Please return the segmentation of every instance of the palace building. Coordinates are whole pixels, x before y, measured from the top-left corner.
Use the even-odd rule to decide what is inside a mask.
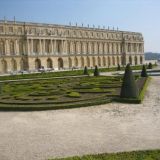
[[[110,67],[119,65],[126,65],[128,62],[132,65],[136,65],[143,64],[144,60],[144,42],[143,37],[141,33],[124,31],[105,29],[95,28],[89,27],[70,26],[49,24],[31,23],[26,23],[22,22],[1,20],[0,23],[0,72],[1,74],[24,70],[29,71],[35,71],[41,68],[48,69],[54,68],[55,70],[76,68],[93,67],[96,65],[100,67]]]

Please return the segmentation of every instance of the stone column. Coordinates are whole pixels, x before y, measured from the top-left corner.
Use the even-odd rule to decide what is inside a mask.
[[[50,52],[52,55],[53,51],[53,42],[51,38],[50,40],[50,48],[51,48]]]
[[[64,40],[61,40],[61,54],[63,54],[64,50]]]
[[[138,44],[139,46],[138,42],[136,45],[136,53],[140,53],[139,52]]]
[[[55,39],[54,42],[54,53],[57,54],[57,43]]]
[[[132,54],[133,51],[133,43],[130,43],[130,48]]]
[[[46,43],[44,38],[43,43],[43,50],[44,48],[43,52],[44,56],[46,52],[45,42]]]
[[[39,40],[39,53],[41,56],[42,52],[42,42],[40,38]]]
[[[67,52],[67,41],[64,41],[64,54],[68,53]]]
[[[144,42],[142,45],[143,46],[142,49],[143,54],[144,52]]]
[[[5,41],[5,51],[6,55],[9,55],[9,42],[7,38]]]
[[[15,41],[15,54],[18,55],[19,55],[19,47],[17,39]]]
[[[31,51],[30,49],[31,56],[33,53],[33,39],[31,39],[31,43],[30,47]]]
[[[30,50],[29,39],[27,39],[26,42],[26,54],[29,55],[30,55]]]
[[[6,56],[7,54],[7,40],[5,40],[4,43],[4,49],[5,51],[4,50]]]

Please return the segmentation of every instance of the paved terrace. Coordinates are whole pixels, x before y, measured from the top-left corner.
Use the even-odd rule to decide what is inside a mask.
[[[34,112],[0,112],[0,160],[44,160],[50,157],[63,157],[77,155],[92,154],[108,152],[130,151],[135,150],[152,149],[156,149],[160,148],[160,88],[159,90],[160,82],[160,77],[153,77],[153,78],[148,88],[143,104],[136,105],[115,103],[91,107],[75,109]]]

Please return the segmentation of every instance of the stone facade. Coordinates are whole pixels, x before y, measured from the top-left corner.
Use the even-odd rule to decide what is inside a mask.
[[[34,71],[40,68],[68,69],[73,67],[82,68],[85,66],[90,67],[94,67],[96,64],[100,67],[106,67],[117,66],[118,64],[123,65],[130,63],[133,65],[143,64],[144,60],[144,44],[143,37],[141,33],[130,32],[114,30],[104,29],[91,28],[87,27],[69,26],[57,25],[46,24],[32,23],[27,23],[12,21],[0,21],[0,73],[5,73],[13,71],[27,70]]]

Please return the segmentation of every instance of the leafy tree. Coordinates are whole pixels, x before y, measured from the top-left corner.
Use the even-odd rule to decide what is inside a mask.
[[[99,76],[99,71],[97,66],[96,64],[94,72],[94,76]]]
[[[143,65],[141,75],[141,77],[147,77],[148,75],[147,74],[146,67],[147,66]]]
[[[152,67],[152,63],[149,63],[148,68],[148,69],[152,69],[153,65]]]
[[[120,97],[123,98],[138,98],[139,93],[138,88],[136,83],[135,78],[133,74],[131,69],[130,64],[127,64],[125,71],[125,73],[123,79],[121,90]]]
[[[118,64],[117,71],[120,71],[121,69],[120,64]]]
[[[85,66],[83,74],[85,75],[89,75],[87,67]]]

